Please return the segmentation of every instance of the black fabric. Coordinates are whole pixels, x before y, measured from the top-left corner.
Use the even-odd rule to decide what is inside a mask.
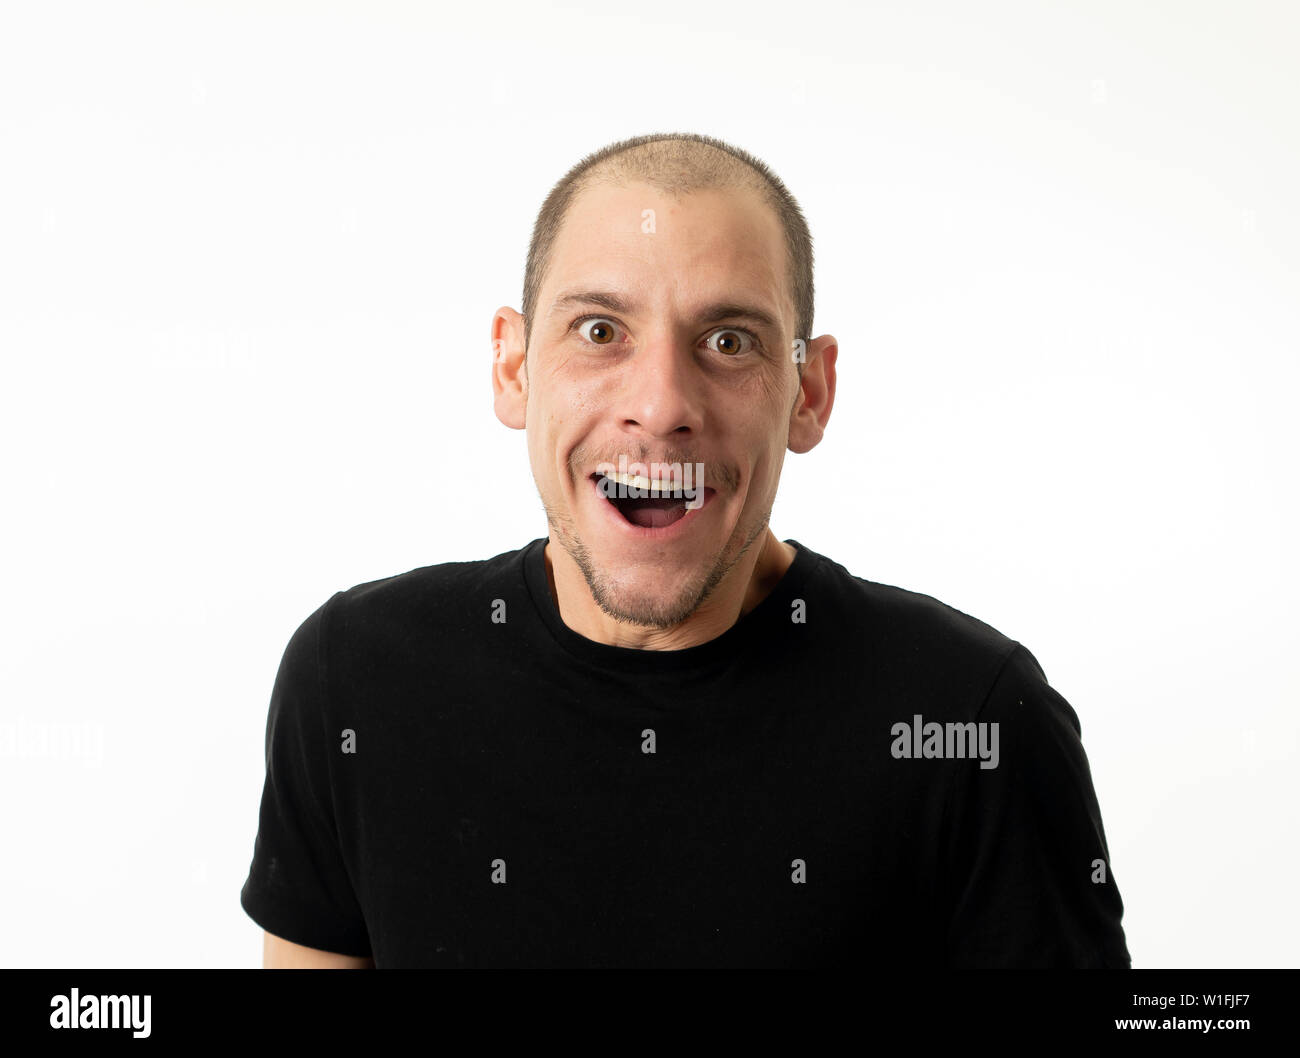
[[[267,774],[243,908],[264,929],[301,945],[374,958],[376,966],[715,966],[1128,967],[1122,910],[1075,710],[1051,687],[1030,651],[988,625],[926,595],[865,580],[791,539],[798,557],[768,597],[715,640],[679,651],[640,651],[590,641],[565,626],[550,595],[541,540],[489,560],[429,566],[336,593],[301,624],[288,644],[273,688],[266,732]],[[985,768],[978,757],[899,758],[894,724],[998,723],[998,766]],[[355,753],[344,753],[345,730],[353,732]]]

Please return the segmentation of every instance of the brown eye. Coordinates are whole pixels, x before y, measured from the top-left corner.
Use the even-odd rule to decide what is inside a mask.
[[[580,328],[580,333],[585,331],[587,339],[594,344],[609,344],[614,338],[615,330],[610,321],[597,318],[583,323]]]
[[[743,332],[732,329],[716,331],[710,341],[710,346],[719,352],[727,356],[735,356],[747,350],[746,342],[749,336]]]

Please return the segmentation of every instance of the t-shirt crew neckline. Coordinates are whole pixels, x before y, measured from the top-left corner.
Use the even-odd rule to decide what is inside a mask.
[[[652,650],[615,646],[594,641],[571,629],[563,620],[552,596],[546,571],[544,553],[548,538],[538,538],[526,546],[523,558],[525,582],[535,608],[544,624],[561,647],[581,661],[620,672],[651,672],[680,675],[704,672],[734,660],[754,647],[768,633],[791,621],[791,605],[820,559],[819,555],[793,539],[783,541],[796,548],[796,556],[779,581],[755,608],[714,639],[679,650]]]

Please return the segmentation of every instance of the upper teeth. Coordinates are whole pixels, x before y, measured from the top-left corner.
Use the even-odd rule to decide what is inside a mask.
[[[655,481],[645,476],[614,472],[602,475],[610,480],[621,484],[627,487],[653,492],[676,492],[685,487],[671,480],[663,480]]]

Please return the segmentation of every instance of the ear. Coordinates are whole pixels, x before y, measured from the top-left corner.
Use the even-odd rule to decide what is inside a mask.
[[[524,318],[512,308],[503,307],[498,309],[492,320],[491,334],[493,354],[492,377],[495,415],[503,424],[513,429],[524,429],[527,398],[527,381]]]
[[[836,383],[835,366],[838,350],[836,341],[832,335],[823,335],[808,343],[804,368],[795,405],[792,410],[787,444],[790,451],[801,454],[810,450],[821,441],[833,407]]]

